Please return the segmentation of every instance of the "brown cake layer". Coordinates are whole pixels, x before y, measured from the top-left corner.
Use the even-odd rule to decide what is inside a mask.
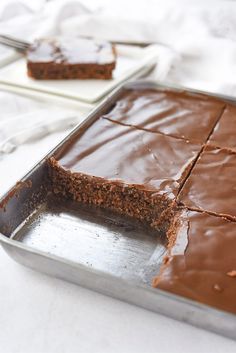
[[[163,218],[167,219],[171,213],[175,203],[175,198],[201,148],[200,144],[194,144],[167,136],[123,126],[101,118],[88,129],[75,138],[73,142],[51,160],[54,191],[64,194],[76,200],[98,205],[107,208],[115,210],[120,213],[125,214],[146,222],[156,227],[165,222]]]
[[[115,64],[106,64],[102,65],[96,64],[72,64],[74,65],[69,64],[63,65],[52,63],[34,63],[28,62],[27,64],[28,76],[37,79],[41,80],[56,79],[101,79],[106,80],[112,78],[112,72],[115,68]]]
[[[174,230],[177,235],[175,244],[170,250],[169,256],[167,257],[159,275],[153,282],[154,286],[172,293],[186,297],[236,314],[236,302],[235,298],[236,290],[236,258],[235,254],[236,244],[236,223],[228,221],[222,218],[209,215],[204,213],[185,211],[178,217],[181,221],[178,231]]]
[[[46,39],[38,40],[33,43],[28,50],[27,55],[27,66],[28,76],[38,79],[112,79],[112,72],[115,68],[116,62],[115,48],[110,43],[104,42],[97,42],[89,39],[69,38],[62,38]]]
[[[157,132],[192,141],[198,141],[200,144],[205,142],[218,120],[225,106],[225,103],[210,97],[198,94],[192,94],[185,92],[164,91],[152,89],[145,89],[141,91],[137,90],[129,91],[120,98],[116,103],[114,108],[104,117],[111,120],[125,125],[132,126],[150,131]]]
[[[121,183],[111,182],[107,182],[103,179],[78,173],[69,173],[67,170],[63,169],[55,159],[51,158],[50,161],[54,193],[73,200],[84,203],[98,206],[106,209],[115,211],[126,216],[130,216],[163,232],[166,232],[170,223],[169,221],[174,211],[175,203],[170,199],[156,195],[151,191],[139,189],[138,187],[130,187]]]

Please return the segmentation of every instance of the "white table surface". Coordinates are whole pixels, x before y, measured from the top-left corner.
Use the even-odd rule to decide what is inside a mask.
[[[0,247],[0,353],[48,353],[54,353],[94,352],[98,353],[113,352],[169,352],[173,353],[178,352],[236,352],[236,342],[208,332],[204,331],[145,310],[101,295],[58,279],[52,278],[23,267],[14,262]],[[65,133],[57,133],[42,139],[34,143],[29,143],[20,147],[12,153],[0,158],[0,194],[4,192],[52,147],[60,140]],[[13,111],[29,111],[30,103],[15,97],[16,104],[12,106]],[[9,116],[10,109],[9,105],[5,107]],[[4,114],[4,105],[1,105],[1,114]]]

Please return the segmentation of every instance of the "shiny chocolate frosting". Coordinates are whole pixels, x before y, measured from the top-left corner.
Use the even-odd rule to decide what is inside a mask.
[[[193,209],[206,211],[227,217],[231,219],[236,219],[236,153],[232,151],[207,146],[199,158],[180,194],[179,199],[184,205]]]
[[[214,145],[217,147],[229,148],[230,149],[236,150],[236,106],[231,105],[227,105],[227,107],[224,112],[222,116],[217,124],[209,141],[209,143]]]
[[[114,107],[105,117],[114,121],[124,124],[141,128],[155,132],[159,132],[181,138],[188,139],[192,141],[197,141],[201,143],[205,142],[208,136],[214,127],[225,105],[225,103],[204,95],[196,94],[192,94],[184,92],[164,91],[151,89],[130,91],[117,101]]]
[[[236,302],[235,298],[236,292],[236,258],[235,254],[236,244],[236,223],[228,221],[220,217],[212,216],[204,213],[184,211],[181,217],[181,225],[177,232],[177,237],[176,244],[171,250],[171,254],[167,263],[163,267],[161,275],[154,281],[154,285],[161,289],[213,306],[220,309],[236,313]],[[181,249],[181,241],[185,245]],[[186,235],[188,239],[186,247]]]

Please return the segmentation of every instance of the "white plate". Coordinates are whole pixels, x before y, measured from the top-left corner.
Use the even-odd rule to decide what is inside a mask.
[[[18,60],[15,62],[2,69],[0,73],[0,83],[2,83],[40,92],[52,94],[83,101],[89,103],[95,103],[115,87],[131,77],[143,74],[143,71],[151,67],[156,61],[158,53],[158,48],[154,44],[145,48],[134,47],[126,45],[116,45],[118,55],[116,68],[113,72],[113,79],[109,80],[35,80],[28,77],[26,73],[26,63],[25,58]]]

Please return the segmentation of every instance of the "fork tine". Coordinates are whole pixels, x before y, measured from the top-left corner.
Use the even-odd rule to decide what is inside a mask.
[[[13,42],[9,40],[0,37],[0,44],[2,44],[12,48],[16,49],[20,51],[26,51],[28,47],[28,46],[23,45],[16,42]]]
[[[11,45],[13,45],[17,47],[26,48],[26,46],[25,45],[21,43],[16,41],[12,41],[11,39],[5,38],[5,37],[0,35],[0,40],[5,43]]]
[[[18,46],[18,44],[22,46],[28,47],[30,46],[30,42],[25,41],[11,36],[4,35],[0,35],[0,37],[6,40],[17,44]]]
[[[27,43],[27,42],[15,39],[15,38],[4,35],[0,35],[0,43],[9,47],[16,49],[16,50],[25,52],[28,48],[30,45],[30,43]]]
[[[0,44],[2,44],[8,47],[22,51],[24,51],[28,48],[21,46],[20,46],[11,42],[7,42],[7,41],[0,38]]]

